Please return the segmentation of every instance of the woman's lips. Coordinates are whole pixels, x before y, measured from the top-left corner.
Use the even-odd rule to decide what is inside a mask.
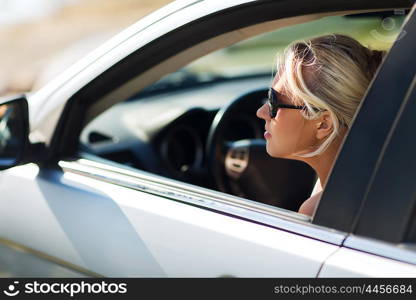
[[[267,131],[265,131],[264,133],[264,137],[265,139],[269,139],[273,136]]]

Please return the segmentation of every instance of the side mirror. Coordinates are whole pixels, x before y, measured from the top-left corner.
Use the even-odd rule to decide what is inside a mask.
[[[29,125],[28,104],[25,96],[15,97],[16,98],[1,99],[0,102],[0,170],[4,170],[23,163],[26,150],[29,146]]]

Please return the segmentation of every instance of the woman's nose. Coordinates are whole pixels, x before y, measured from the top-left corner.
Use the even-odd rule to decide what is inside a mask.
[[[264,104],[257,110],[256,115],[257,117],[265,120],[269,117],[268,110],[269,109],[267,103]]]

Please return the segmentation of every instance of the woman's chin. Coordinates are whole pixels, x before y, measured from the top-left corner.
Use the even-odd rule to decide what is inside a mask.
[[[266,152],[267,152],[269,156],[276,158],[286,158],[286,159],[291,157],[291,155],[289,153],[285,152],[280,149],[277,149],[274,147],[269,143],[267,143],[266,146]]]
[[[280,157],[278,151],[277,152],[275,148],[274,150],[268,142],[266,145],[266,152],[272,157],[276,157],[274,158]]]

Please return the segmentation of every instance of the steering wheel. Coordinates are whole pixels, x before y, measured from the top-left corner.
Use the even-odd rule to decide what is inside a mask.
[[[220,191],[275,206],[297,211],[299,207],[311,194],[316,178],[314,170],[305,163],[299,161],[270,157],[266,151],[266,141],[262,139],[246,139],[235,141],[227,141],[227,132],[238,129],[230,127],[234,118],[243,112],[248,112],[256,119],[255,112],[262,104],[267,95],[267,89],[259,89],[242,95],[219,110],[214,118],[208,135],[206,152],[207,159],[214,182]]]
[[[9,142],[11,137],[11,133],[9,128],[8,127],[9,120],[12,114],[13,109],[8,108],[5,112],[0,118],[0,152],[3,152],[3,149],[5,149]]]

